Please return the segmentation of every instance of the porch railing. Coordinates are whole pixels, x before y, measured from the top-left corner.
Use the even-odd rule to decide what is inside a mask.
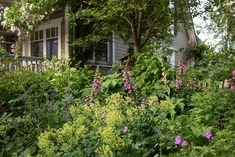
[[[19,56],[17,57],[13,55],[7,55],[5,56],[0,58],[0,67],[6,68],[6,69],[10,71],[14,71],[19,69],[23,67],[25,67],[27,70],[34,71],[42,70],[42,64],[44,60],[43,58],[35,57],[23,56]]]

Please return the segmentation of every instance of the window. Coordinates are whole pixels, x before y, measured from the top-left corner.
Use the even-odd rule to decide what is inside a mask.
[[[39,28],[38,30],[33,33],[32,34],[30,40],[30,45],[29,52],[31,52],[31,56],[38,57],[47,57],[48,59],[52,59],[54,55],[55,56],[59,58],[61,57],[61,33],[60,34],[61,28],[61,22],[62,18],[57,18],[59,19],[55,19],[51,20],[40,27]]]
[[[54,56],[58,57],[58,27],[52,27],[54,28],[50,28],[42,30],[37,31],[32,34],[31,39],[31,56],[39,57],[43,57],[44,48],[46,45],[46,56],[48,59],[52,59],[53,55]],[[43,35],[46,34],[46,36]],[[47,42],[44,42],[45,41]]]
[[[85,44],[84,47],[79,45],[77,48],[78,49],[74,48],[74,56],[76,55],[77,60],[82,59],[88,63],[95,64],[99,64],[108,65],[112,63],[113,58],[112,51],[113,47],[112,40],[112,35],[111,31],[110,33],[105,40],[104,38],[102,41],[98,42],[90,41],[88,45]],[[78,20],[76,25],[73,30],[73,40],[87,39],[87,36],[89,36],[94,33],[94,28],[95,30],[97,26],[93,23],[85,24],[83,20]],[[78,51],[78,53],[75,52]]]
[[[112,43],[109,41],[102,41],[97,44],[95,44],[92,48],[92,53],[90,55],[89,60],[90,58],[89,62],[101,64],[110,64],[112,59]]]

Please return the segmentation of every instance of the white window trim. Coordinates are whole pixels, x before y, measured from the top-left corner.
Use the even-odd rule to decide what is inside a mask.
[[[112,33],[112,63],[115,64],[116,62],[115,55],[116,55],[115,51],[115,47],[116,45],[115,44],[116,40],[115,39],[115,35],[113,31]]]
[[[46,40],[46,29],[52,28],[54,27],[58,27],[58,58],[61,59],[61,29],[62,17],[60,18],[50,20],[38,28],[36,31],[39,30],[43,30],[43,57],[47,57],[46,42],[47,38]],[[29,39],[29,50],[30,56],[32,56],[31,51],[31,39]]]

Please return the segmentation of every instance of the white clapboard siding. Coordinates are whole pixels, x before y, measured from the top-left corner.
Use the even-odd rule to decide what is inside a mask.
[[[172,45],[170,46],[174,48],[174,50],[181,50],[181,52],[176,53],[174,56],[174,61],[173,66],[177,65],[182,57],[183,53],[185,50],[189,45],[189,40],[187,32],[185,29],[181,29],[172,40]]]
[[[128,48],[129,48],[119,36],[115,35],[114,34],[115,48],[115,60],[117,64],[119,62],[121,58],[125,57],[128,53]]]

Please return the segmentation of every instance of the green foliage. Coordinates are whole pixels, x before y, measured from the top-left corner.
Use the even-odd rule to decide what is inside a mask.
[[[140,106],[135,105],[130,97],[123,97],[119,92],[106,98],[106,102],[95,102],[89,106],[79,104],[71,107],[70,112],[73,118],[73,121],[67,123],[61,128],[57,130],[52,129],[43,133],[39,137],[39,146],[42,151],[41,156],[49,156],[53,155],[64,156],[78,156],[76,155],[85,156],[151,156],[157,154],[165,154],[169,153],[164,148],[164,146],[168,145],[168,149],[174,148],[172,141],[174,137],[174,131],[172,128],[174,117],[174,110],[176,107],[174,101],[168,100],[159,103],[157,97],[150,97],[147,103]],[[167,118],[167,114],[172,114],[171,119]],[[127,131],[124,127],[128,127]]]
[[[132,67],[121,69],[112,75],[101,76],[99,72],[94,73],[87,68],[71,68],[70,64],[56,59],[43,62],[44,70],[33,72],[23,69],[13,72],[4,72],[0,78],[0,146],[1,150],[0,156],[102,156],[186,156],[231,156],[235,153],[233,148],[235,140],[234,134],[235,100],[235,92],[229,88],[220,88],[221,81],[225,79],[232,80],[231,72],[234,66],[234,57],[228,53],[218,53],[214,54],[208,49],[201,51],[203,56],[197,67],[192,68],[181,65],[176,68],[172,68],[162,59],[164,55],[155,51],[155,47],[150,46],[145,49],[146,53],[138,54],[135,59],[137,63]],[[179,145],[173,142],[177,134],[182,139]],[[208,130],[212,132],[212,138],[206,139],[205,134]],[[133,91],[129,92],[126,85],[133,87]],[[183,81],[180,85],[176,86],[176,80]],[[183,139],[188,145],[182,146]],[[126,79],[130,82],[125,84]]]
[[[139,90],[143,95],[147,96],[152,95],[156,95],[160,97],[164,97],[168,95],[170,95],[170,88],[174,86],[173,85],[171,81],[167,81],[168,86],[164,85],[163,81],[162,80],[162,73],[165,71],[167,75],[168,79],[173,78],[174,74],[175,73],[173,69],[169,68],[168,64],[163,62],[162,58],[164,57],[162,54],[156,51],[156,47],[150,46],[145,49],[145,51],[141,54],[136,56],[136,64],[133,69],[133,75],[134,79],[133,82],[135,85],[137,91]]]
[[[0,108],[2,120],[0,134],[1,141],[0,142],[1,152],[0,156],[25,156],[28,154],[34,154],[38,151],[37,142],[37,137],[41,132],[49,127],[54,128],[60,127],[63,123],[68,121],[71,119],[68,113],[68,109],[75,101],[79,102],[83,102],[82,96],[85,91],[85,87],[91,83],[92,72],[86,68],[75,69],[69,67],[69,64],[65,64],[58,60],[54,59],[55,60],[44,62],[45,67],[44,71],[33,72],[23,69],[13,72],[3,72],[6,73],[0,77]]]

